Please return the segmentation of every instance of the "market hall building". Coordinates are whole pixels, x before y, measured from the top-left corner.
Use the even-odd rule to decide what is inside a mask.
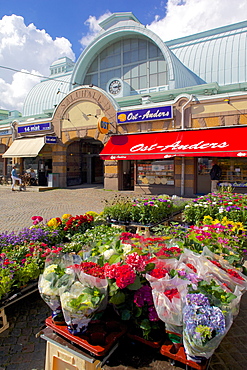
[[[4,111],[0,111],[0,175],[9,176],[12,163],[17,163],[21,171],[35,170],[39,185],[58,187],[66,187],[83,184],[104,184],[104,189],[129,190],[145,194],[172,194],[189,197],[210,192],[210,178],[209,173],[213,160],[217,159],[222,169],[221,185],[232,185],[237,192],[247,192],[247,108],[246,104],[247,92],[247,51],[246,47],[247,21],[215,29],[163,43],[162,39],[140,23],[132,13],[114,13],[100,24],[102,30],[74,64],[68,57],[60,58],[51,65],[49,78],[43,80],[32,89],[26,98],[22,116],[15,111],[6,118]]]

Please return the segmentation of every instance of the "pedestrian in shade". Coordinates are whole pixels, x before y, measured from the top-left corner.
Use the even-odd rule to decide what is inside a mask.
[[[17,174],[16,166],[14,165],[13,165],[11,173],[12,184],[11,188],[13,192],[16,189],[14,189],[16,181],[20,182],[19,183],[19,187],[20,186],[19,190],[21,190],[22,181],[20,177]]]

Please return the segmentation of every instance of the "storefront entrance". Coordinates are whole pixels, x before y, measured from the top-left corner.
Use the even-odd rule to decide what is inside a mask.
[[[197,158],[197,183],[196,194],[201,195],[208,194],[211,190],[211,186],[210,171],[211,167],[212,159],[206,158],[207,157]]]
[[[134,190],[134,161],[129,160],[127,161],[119,161],[119,173],[122,174],[122,181],[120,181],[120,190]]]
[[[103,144],[99,141],[92,138],[88,138],[86,139],[82,139],[78,141],[73,142],[68,146],[67,151],[67,186],[70,186],[84,184],[103,184],[104,178],[104,162],[100,159],[99,154],[103,148]]]

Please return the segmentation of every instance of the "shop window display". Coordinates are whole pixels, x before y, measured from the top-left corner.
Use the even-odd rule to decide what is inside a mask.
[[[218,158],[218,165],[222,168],[222,173],[221,178],[218,184],[222,186],[227,186],[229,185],[235,188],[240,187],[247,187],[247,159],[243,158]],[[210,170],[212,166],[212,158],[198,158],[198,175],[206,175],[209,177]]]
[[[155,161],[149,160],[151,161],[137,161],[137,184],[150,185],[170,185],[174,186],[174,160],[163,160]]]

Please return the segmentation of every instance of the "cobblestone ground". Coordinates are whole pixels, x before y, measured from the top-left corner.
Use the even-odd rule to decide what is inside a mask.
[[[46,219],[53,217],[60,217],[63,213],[82,214],[90,210],[98,212],[103,210],[105,200],[109,200],[118,195],[124,196],[133,195],[132,193],[125,193],[106,191],[99,187],[89,188],[60,189],[43,192],[38,192],[28,188],[26,192],[11,192],[9,187],[0,187],[1,212],[0,217],[0,233],[6,231],[13,231],[17,232],[23,228],[31,226],[31,216],[39,215]],[[0,370],[43,370],[46,353],[45,348],[46,344],[44,340],[35,336],[44,324],[45,318],[50,315],[50,309],[41,299],[37,291],[30,295],[7,307],[6,314],[10,327],[0,334]],[[247,370],[247,295],[245,294],[241,300],[240,311],[227,335],[213,355],[208,370]],[[132,362],[119,364],[119,358],[124,357],[123,353],[116,353],[105,367],[105,370],[116,370],[137,369],[146,370],[150,369],[163,370],[174,370],[185,369],[184,365],[177,363],[172,367],[167,358],[157,353],[152,354],[144,345],[140,357],[134,351]],[[146,360],[142,360],[144,351]]]

